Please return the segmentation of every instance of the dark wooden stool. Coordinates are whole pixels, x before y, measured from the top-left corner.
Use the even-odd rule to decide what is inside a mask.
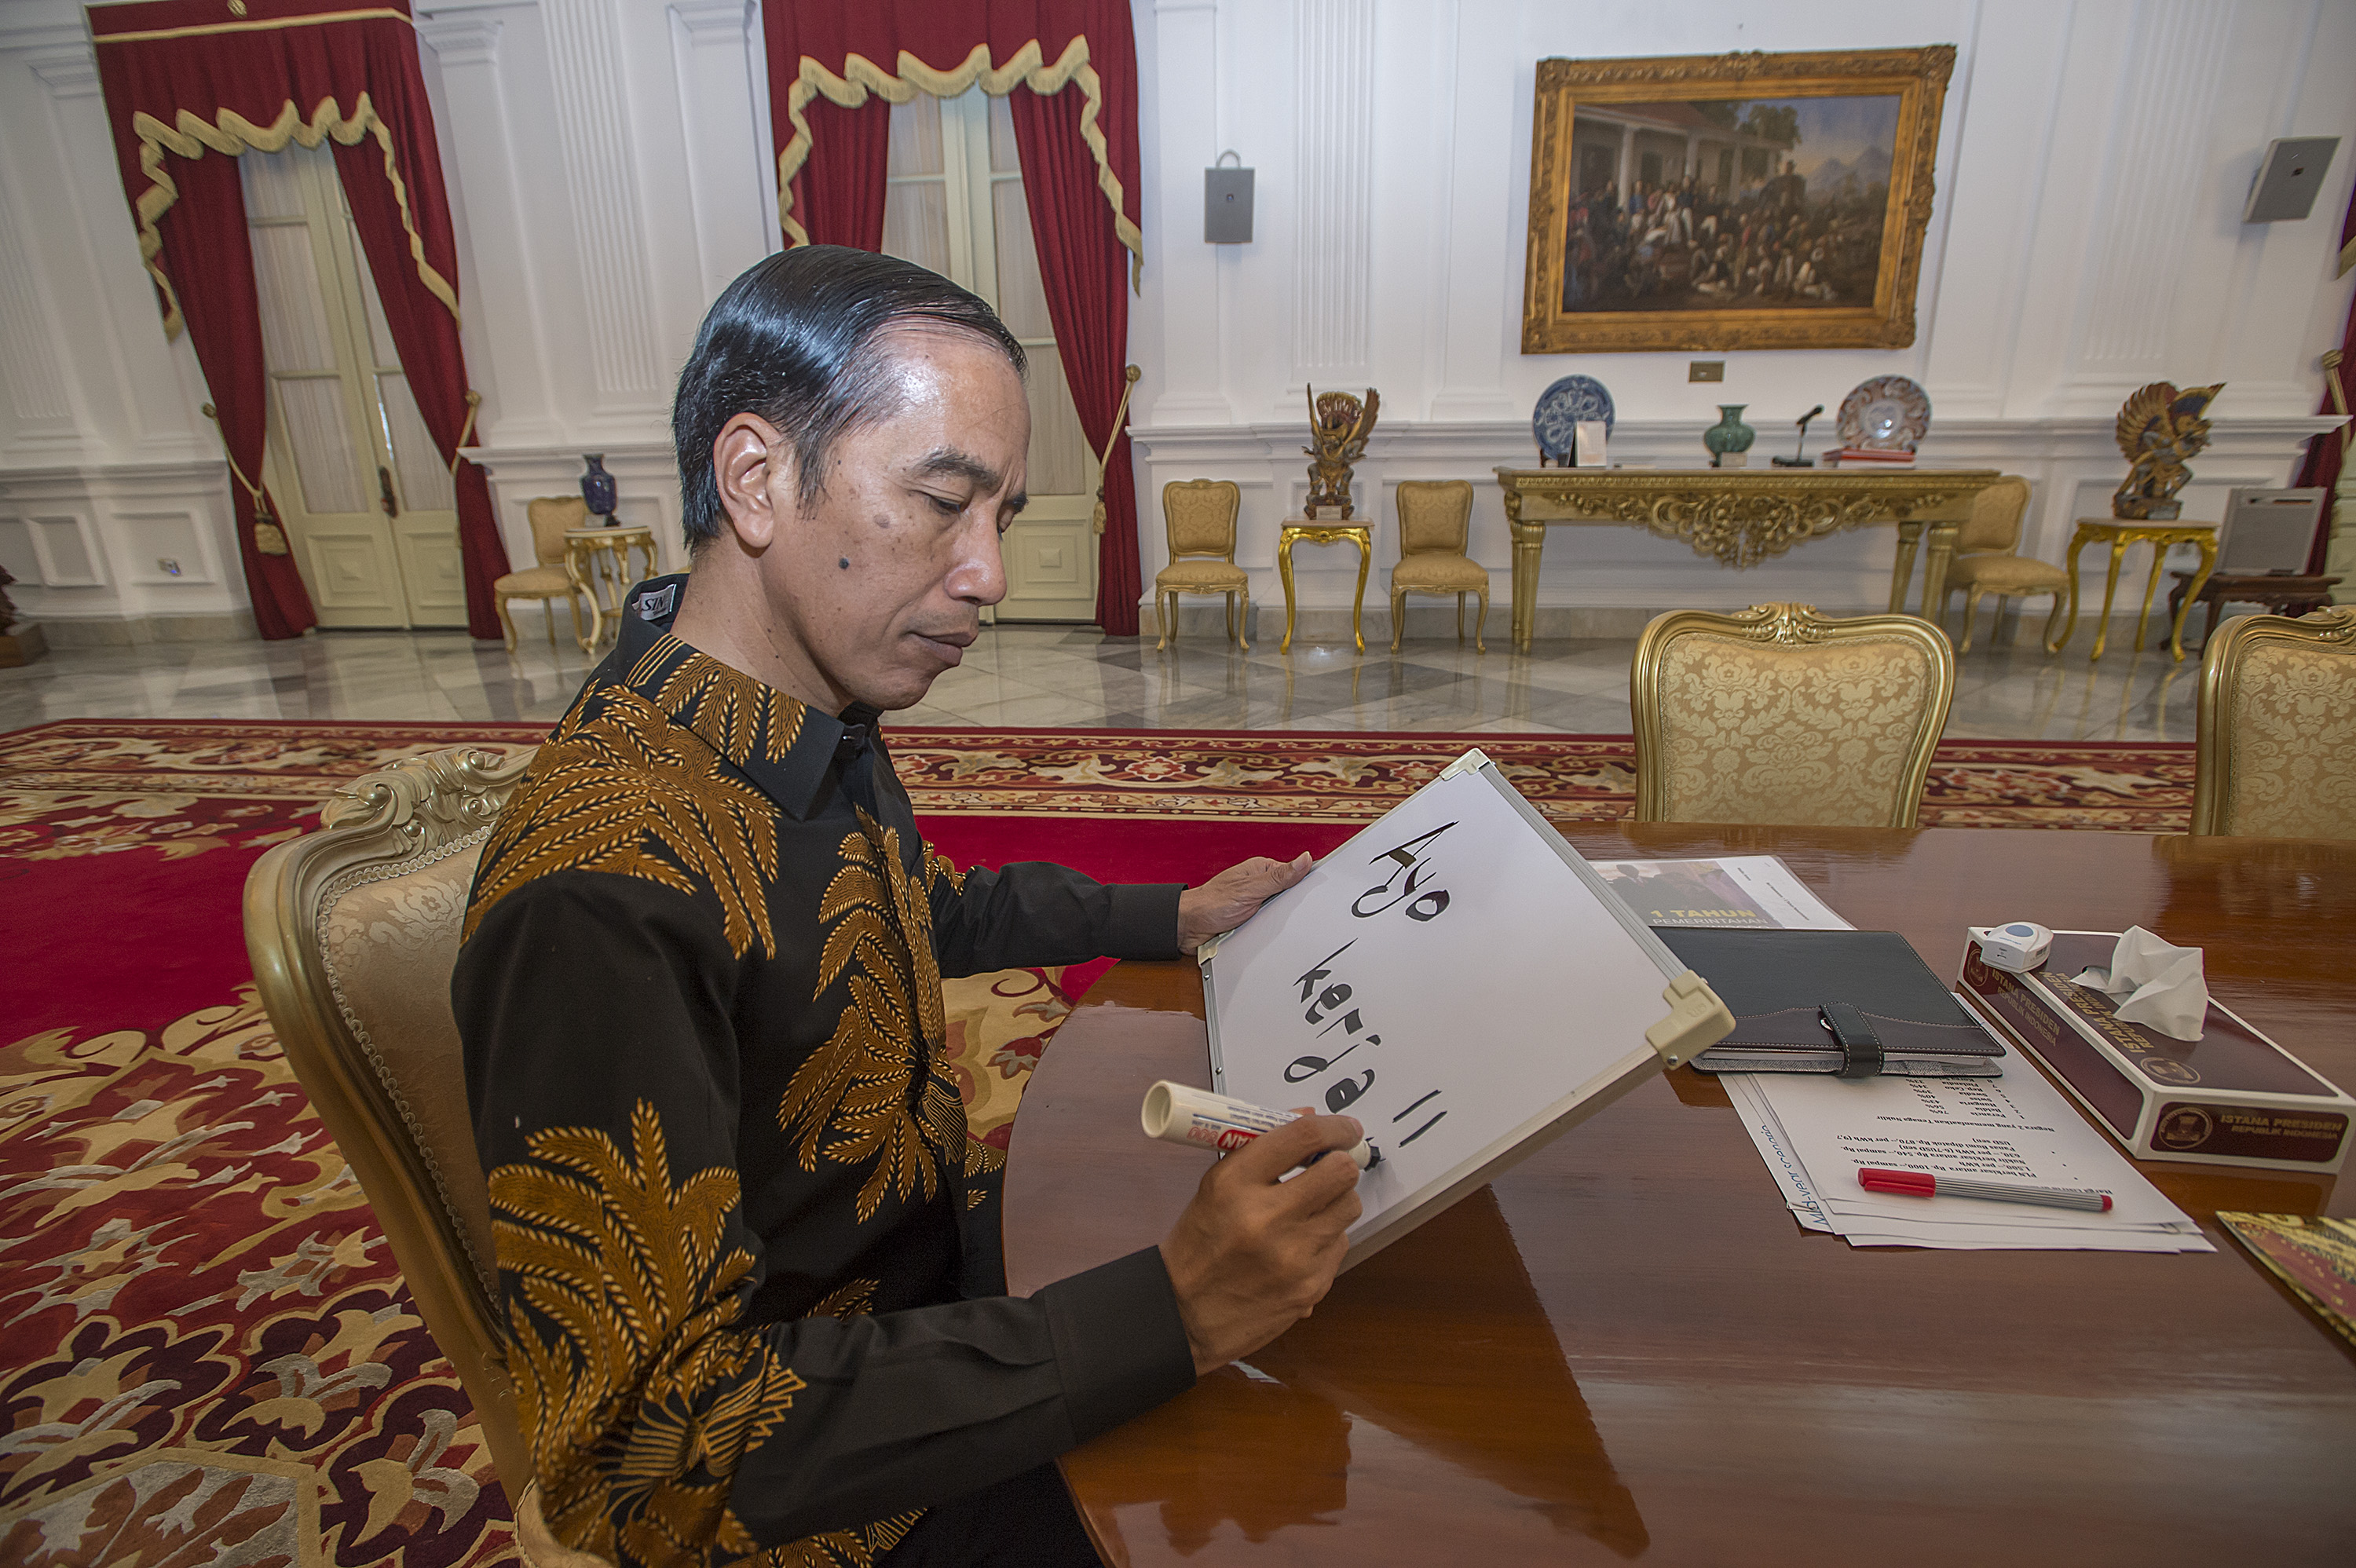
[[[2206,607],[2201,643],[2203,647],[2212,632],[2222,603],[2253,603],[2261,604],[2276,613],[2297,617],[2330,604],[2330,590],[2343,580],[2339,576],[2267,573],[2232,574],[2214,571],[2201,588],[2196,603]],[[2169,601],[2171,618],[2179,612],[2194,572],[2179,570],[2171,573],[2176,581]]]

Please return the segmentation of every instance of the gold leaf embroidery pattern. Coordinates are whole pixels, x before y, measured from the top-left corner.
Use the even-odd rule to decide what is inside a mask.
[[[843,864],[826,888],[818,914],[825,933],[815,988],[819,997],[847,972],[850,998],[832,1037],[797,1071],[778,1105],[778,1124],[789,1136],[798,1135],[797,1159],[804,1171],[815,1171],[820,1156],[841,1164],[873,1163],[856,1200],[859,1221],[872,1219],[887,1190],[904,1200],[919,1189],[928,1200],[939,1190],[939,1160],[968,1143],[962,1103],[937,1062],[946,1037],[945,1009],[932,943],[929,902],[901,863],[898,830],[884,828],[861,809],[859,833],[846,835],[840,848]],[[920,1072],[924,1080],[912,1112],[909,1097]]]
[[[936,880],[946,879],[953,890],[962,893],[967,873],[958,868],[946,856],[926,841],[922,847],[926,891],[930,892]]]
[[[882,1281],[872,1278],[858,1278],[851,1281],[830,1293],[804,1314],[805,1317],[829,1317],[841,1318],[871,1315],[874,1309],[874,1297]]]
[[[752,1335],[734,1330],[752,1256],[740,1247],[720,1253],[728,1217],[740,1200],[736,1173],[712,1167],[669,1186],[668,1147],[653,1105],[637,1102],[627,1156],[600,1129],[575,1126],[535,1133],[527,1145],[536,1162],[500,1167],[489,1178],[500,1266],[518,1279],[520,1300],[510,1305],[509,1365],[550,1528],[561,1541],[601,1556],[644,1563],[702,1562],[712,1550],[769,1568],[870,1568],[921,1516],[916,1512],[762,1550],[726,1507],[728,1487],[745,1453],[782,1426],[806,1382]],[[543,1339],[534,1317],[555,1329]]]
[[[654,700],[657,707],[690,724],[729,760],[741,766],[758,752],[770,762],[782,762],[799,735],[806,709],[801,702],[712,657],[694,652],[666,677]],[[667,634],[634,667],[628,684],[639,688],[657,673],[662,661],[686,646]]]
[[[605,871],[644,879],[689,893],[709,887],[721,905],[726,940],[739,958],[757,941],[770,957],[777,952],[766,892],[777,872],[776,829],[766,797],[732,775],[708,742],[627,688],[603,692],[595,717],[567,720],[543,747],[503,813],[486,851],[465,925],[467,937],[498,900],[535,879],[564,869]]]

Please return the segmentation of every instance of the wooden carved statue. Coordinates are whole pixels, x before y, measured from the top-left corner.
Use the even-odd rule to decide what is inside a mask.
[[[2129,396],[2116,418],[2116,441],[2131,467],[2114,497],[2114,517],[2124,519],[2174,520],[2180,517],[2180,504],[2175,497],[2191,476],[2188,462],[2207,445],[2211,426],[2201,416],[2224,383],[2180,389],[2169,382],[2155,382]]]
[[[1312,485],[1303,507],[1306,517],[1316,519],[1322,508],[1337,508],[1340,520],[1352,517],[1350,485],[1354,464],[1364,453],[1368,437],[1376,424],[1379,403],[1378,392],[1369,388],[1364,400],[1345,393],[1315,394],[1312,387],[1309,391],[1313,444],[1302,450],[1313,459],[1307,470]]]

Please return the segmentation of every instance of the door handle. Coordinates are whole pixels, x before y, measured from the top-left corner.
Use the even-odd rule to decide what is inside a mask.
[[[380,505],[385,515],[390,518],[397,518],[400,513],[391,474],[386,466],[380,464],[378,470],[380,490]]]

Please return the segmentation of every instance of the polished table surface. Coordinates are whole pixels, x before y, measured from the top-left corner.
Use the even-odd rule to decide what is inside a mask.
[[[1259,1353],[1065,1458],[1065,1476],[1112,1564],[1615,1563],[1687,1564],[2346,1563],[2356,1561],[2356,1360],[2214,1224],[2215,1210],[2356,1213],[2356,1180],[2145,1162],[2139,1168],[2202,1223],[2215,1254],[1863,1250],[1795,1226],[1718,1083],[1685,1069],[1640,1088],[1341,1280],[1312,1317]],[[2343,1086],[2356,1078],[2356,844],[2176,837],[2070,831],[1745,828],[1574,823],[1565,831],[1590,858],[1774,853],[1858,927],[1900,930],[1943,976],[1953,976],[1967,924],[2029,917],[2062,929],[2149,928],[2205,950],[2214,994]],[[1147,1142],[1136,1124],[1142,1090],[1159,1076],[1207,1084],[1199,985],[1192,964],[1117,965],[1063,1027],[1028,1088],[1012,1138],[1004,1220],[1010,1281],[1017,1294],[1159,1240],[1205,1167],[1192,1151]]]

